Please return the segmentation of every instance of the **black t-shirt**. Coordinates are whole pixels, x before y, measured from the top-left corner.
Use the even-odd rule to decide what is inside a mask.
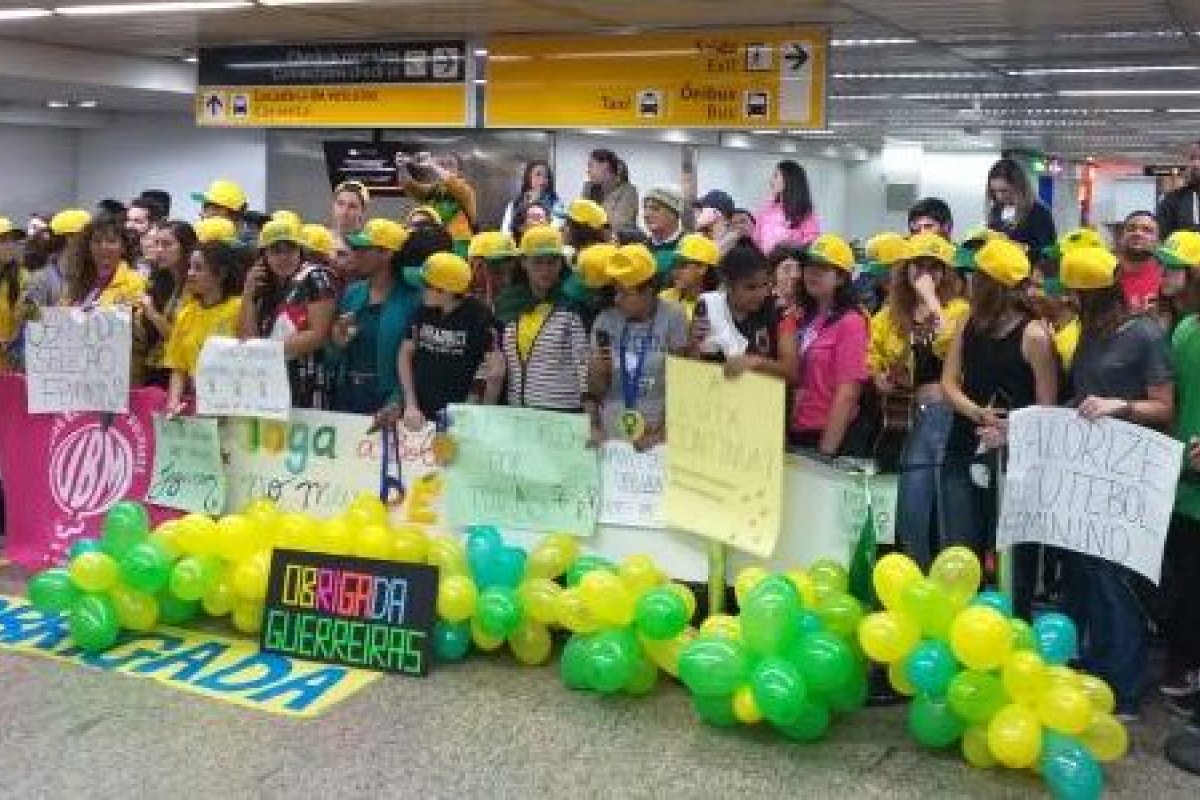
[[[781,314],[773,298],[769,297],[762,307],[742,320],[733,319],[735,326],[748,342],[746,354],[773,359],[779,358],[779,329]]]
[[[418,405],[423,415],[431,420],[449,404],[466,402],[475,377],[486,353],[493,345],[497,325],[490,311],[474,297],[468,297],[455,309],[447,314],[427,306],[420,306],[411,320],[408,336],[415,345],[413,361],[414,379]]]

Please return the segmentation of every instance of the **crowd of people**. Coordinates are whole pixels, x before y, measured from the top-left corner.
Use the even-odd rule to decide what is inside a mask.
[[[149,190],[126,204],[106,202],[94,212],[70,208],[20,227],[0,219],[0,356],[5,370],[21,371],[24,325],[47,306],[126,307],[134,317],[132,385],[162,387],[172,413],[188,413],[200,351],[209,337],[269,338],[283,342],[293,406],[372,415],[380,425],[444,424],[448,404],[476,401],[590,415],[595,440],[622,439],[643,450],[666,441],[666,362],[671,355],[719,362],[730,380],[754,371],[787,384],[786,446],[822,457],[870,457],[899,474],[896,544],[926,569],[940,548],[963,543],[985,556],[994,550],[999,484],[1009,412],[1031,405],[1075,407],[1086,419],[1112,417],[1171,433],[1187,445],[1161,594],[1125,568],[1090,556],[1025,545],[1013,551],[1016,608],[1025,614],[1046,595],[1070,609],[1085,635],[1084,666],[1113,683],[1122,713],[1133,714],[1148,680],[1149,622],[1166,633],[1170,664],[1161,689],[1177,699],[1200,699],[1200,236],[1185,224],[1160,241],[1160,218],[1148,210],[1128,215],[1112,249],[1098,231],[1084,227],[1060,236],[1018,163],[1002,158],[988,175],[988,226],[955,241],[952,210],[938,198],[924,198],[909,211],[907,231],[879,233],[859,248],[822,227],[803,166],[782,160],[770,180],[766,203],[752,215],[717,187],[689,205],[678,188],[656,185],[640,195],[615,152],[595,150],[579,197],[560,198],[549,163],[528,163],[499,230],[477,230],[474,193],[453,153],[437,157],[419,182],[403,163],[398,187],[415,205],[403,221],[373,216],[368,188],[352,181],[334,188],[328,221],[307,224],[288,210],[253,216],[238,184],[220,179],[194,197],[203,207],[198,221],[172,219],[169,195]],[[1199,144],[1191,160],[1189,186],[1200,187]]]

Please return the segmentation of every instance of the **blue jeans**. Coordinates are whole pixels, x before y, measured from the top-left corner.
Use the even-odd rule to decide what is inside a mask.
[[[1118,711],[1133,712],[1147,676],[1149,645],[1146,618],[1131,583],[1137,577],[1126,568],[1092,556],[1071,552],[1063,554],[1067,562],[1067,611],[1078,626],[1081,642],[1081,668],[1106,680],[1116,693]]]
[[[944,457],[954,415],[952,408],[945,403],[930,403],[917,406],[912,429],[905,440],[900,462],[896,516],[896,540],[903,550],[926,572],[930,566],[936,549],[945,536],[947,529],[946,505],[942,479]]]

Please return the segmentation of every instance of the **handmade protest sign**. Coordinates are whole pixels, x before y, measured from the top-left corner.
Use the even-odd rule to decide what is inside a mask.
[[[123,308],[47,308],[40,310],[40,319],[27,323],[25,336],[25,361],[28,384],[28,410],[32,414],[82,412],[128,413],[129,405],[132,329],[130,312]]]
[[[291,399],[283,342],[274,340],[258,339],[243,341],[227,337],[209,337],[200,354],[195,381],[198,414],[212,416],[249,417],[285,421],[289,418]]]
[[[430,665],[438,579],[438,568],[424,565],[275,549],[272,560],[260,644],[264,652],[369,670],[425,677]]]
[[[996,544],[1002,548],[1020,542],[1039,542],[1091,555],[1128,567],[1157,583],[1182,457],[1182,443],[1152,430],[1108,417],[1091,423],[1069,408],[1027,408],[1012,413],[1009,426],[1010,454]]]
[[[666,527],[662,508],[665,476],[666,448],[661,445],[645,452],[639,452],[628,442],[614,440],[605,442],[600,449],[601,479],[601,507],[599,520],[603,525],[659,529]]]
[[[281,509],[326,517],[338,516],[360,494],[379,494],[382,466],[381,435],[367,433],[373,423],[371,417],[295,408],[288,423],[253,419],[230,419],[222,422],[222,449],[227,457],[228,508],[239,509],[253,499],[266,498],[278,504]]]
[[[665,510],[667,524],[766,558],[773,553],[780,530],[784,456],[783,446],[784,388],[782,381],[750,373],[728,380],[721,366],[674,357],[667,361],[667,466]]]
[[[222,461],[218,421],[214,419],[181,417],[171,419],[157,415],[154,419],[155,451],[153,474],[146,498],[147,502],[160,506],[190,512],[212,515],[224,513],[226,500],[226,480]]]
[[[590,425],[586,415],[494,406],[452,405],[449,410],[450,430],[458,451],[445,473],[448,517],[452,525],[485,524],[587,536],[593,534],[600,509],[600,476],[596,450],[587,448]]]

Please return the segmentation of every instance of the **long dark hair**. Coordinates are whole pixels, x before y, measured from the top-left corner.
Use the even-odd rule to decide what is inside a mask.
[[[777,198],[784,211],[784,215],[790,227],[796,228],[814,212],[809,184],[805,169],[796,161],[788,159],[780,161],[776,168],[783,180],[783,188]]]
[[[15,306],[20,297],[21,291],[20,278],[22,267],[22,256],[18,255],[10,261],[0,263],[0,283],[3,287],[8,297],[9,306]]]
[[[850,273],[835,267],[826,267],[834,270],[839,274],[840,282],[834,294],[825,325],[832,324],[848,312],[863,313],[859,301]],[[804,271],[814,264],[810,259],[805,259],[802,263],[801,275],[797,280],[794,292],[797,304],[801,311],[801,319],[806,321],[815,316],[818,311],[818,301],[807,290],[804,284]]]
[[[1001,324],[1006,313],[1014,310],[1032,319],[1038,316],[1029,299],[1025,281],[1012,288],[1006,287],[985,273],[980,271],[975,273],[972,282],[970,320],[970,324],[986,335],[993,337],[1001,332]]]
[[[216,276],[221,293],[221,302],[241,293],[247,264],[247,250],[238,246],[220,242],[209,242],[199,247],[199,252],[207,268]]]
[[[891,286],[887,301],[890,311],[891,320],[895,323],[899,331],[906,334],[912,331],[915,313],[919,302],[909,274],[909,261],[902,261],[894,266],[891,272]],[[951,267],[943,264],[941,272],[935,284],[935,292],[940,303],[944,306],[951,300],[958,296],[961,282]]]
[[[999,214],[991,187],[992,180],[1003,180],[1013,188],[1017,199],[1017,222],[1024,220],[1034,203],[1032,191],[1028,176],[1024,170],[1014,159],[1005,157],[995,162],[989,170],[987,177],[987,195],[989,210],[989,215]]]
[[[610,235],[604,230],[596,229],[567,218],[564,222],[563,231],[565,241],[578,251],[594,244],[603,243],[610,241]]]
[[[1088,336],[1106,337],[1116,331],[1130,316],[1130,309],[1125,295],[1119,284],[1115,283],[1111,286],[1099,289],[1078,291],[1081,332],[1081,337]]]
[[[164,310],[174,296],[178,294],[185,280],[191,253],[198,247],[198,239],[191,225],[183,220],[171,220],[159,224],[158,230],[169,232],[179,244],[181,256],[181,263],[154,270],[149,279],[150,286],[149,293],[155,308],[160,312]]]
[[[750,237],[740,237],[724,256],[719,260],[717,269],[723,282],[731,284],[743,281],[751,277],[756,273],[761,271],[770,273],[772,265]]]
[[[121,218],[105,214],[97,217],[85,227],[81,233],[78,247],[69,266],[67,276],[69,301],[74,304],[83,301],[96,287],[98,276],[97,266],[91,254],[92,240],[103,236],[116,238],[120,241],[122,249],[121,259],[128,263],[131,259],[134,248],[130,237],[125,229]]]
[[[553,200],[557,200],[554,172],[548,161],[540,159],[527,162],[524,169],[518,201],[523,201],[526,195],[531,189],[531,179],[534,169],[538,167],[544,168],[547,174],[547,185],[544,194]]]
[[[590,152],[589,159],[607,165],[616,180],[622,180],[621,175],[624,170],[627,181],[627,173],[621,160],[614,151],[604,148],[598,148]],[[586,188],[586,198],[599,203],[603,200],[603,190],[599,183],[589,181]]]

